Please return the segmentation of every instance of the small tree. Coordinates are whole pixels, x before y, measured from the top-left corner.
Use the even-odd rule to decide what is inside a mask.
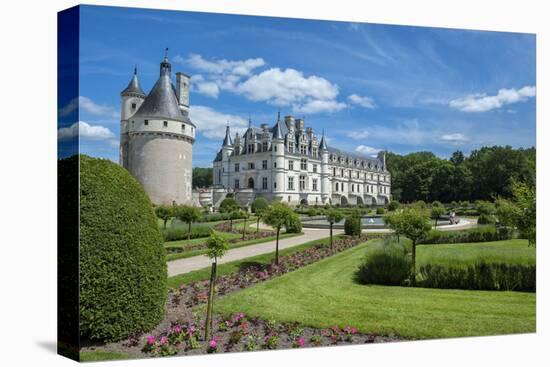
[[[435,226],[433,227],[437,228],[437,224],[442,215],[444,215],[446,211],[444,206],[439,201],[435,201],[432,203],[431,214],[431,218],[435,220]]]
[[[242,240],[244,241],[245,240],[247,225],[247,220],[249,217],[249,213],[247,210],[244,210],[237,212],[240,216],[241,217],[244,219],[243,226]]]
[[[279,263],[279,241],[280,231],[282,227],[286,225],[291,217],[295,215],[292,209],[285,204],[277,202],[274,202],[272,206],[262,212],[262,221],[267,224],[273,227],[276,231],[276,243],[275,260],[275,264],[278,265]]]
[[[536,246],[536,188],[520,182],[514,181],[512,184],[513,201],[517,208],[518,213],[515,217],[515,224],[521,237],[527,239],[530,246]]]
[[[400,242],[400,235],[402,235],[402,218],[403,220],[402,212],[393,212],[383,217],[383,219],[386,225],[390,227],[393,231],[394,235],[397,237],[397,241]]]
[[[394,211],[398,209],[400,205],[399,201],[393,200],[388,204],[388,211]]]
[[[191,238],[191,229],[192,223],[197,221],[201,217],[201,213],[199,208],[192,206],[187,205],[183,205],[176,208],[176,215],[178,219],[188,224],[188,242]]]
[[[227,240],[215,232],[213,232],[208,239],[206,243],[208,249],[206,254],[212,261],[211,275],[210,279],[208,300],[207,309],[207,313],[205,325],[205,340],[208,340],[211,334],[212,326],[212,317],[214,298],[215,286],[216,280],[217,260],[225,255],[228,249],[228,244]]]
[[[344,216],[339,210],[331,208],[330,208],[326,210],[326,220],[329,222],[330,226],[330,241],[331,251],[334,251],[333,244],[333,225],[334,223],[338,223],[343,220]]]
[[[238,216],[234,214],[240,210],[240,206],[236,199],[232,197],[226,197],[221,203],[219,209],[220,213],[228,213],[230,217],[230,229],[232,232],[233,228],[233,219]]]
[[[155,213],[158,218],[162,220],[164,225],[163,228],[166,229],[168,219],[169,220],[172,216],[173,218],[173,207],[169,206],[161,205],[155,208]]]
[[[416,246],[418,242],[426,236],[431,229],[430,219],[425,210],[413,208],[411,209],[405,210],[401,213],[401,217],[399,220],[402,234],[412,241],[412,257],[411,261],[412,265],[411,282],[412,286],[416,284]]]
[[[257,216],[257,233],[259,233],[259,225],[262,211],[268,209],[269,205],[266,199],[262,197],[259,197],[255,199],[251,205],[251,209],[253,213]]]

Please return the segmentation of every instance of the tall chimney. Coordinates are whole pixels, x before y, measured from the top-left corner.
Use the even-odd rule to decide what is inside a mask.
[[[189,107],[189,88],[190,76],[187,75],[179,71],[176,75],[176,91],[178,102],[181,108],[188,111]]]

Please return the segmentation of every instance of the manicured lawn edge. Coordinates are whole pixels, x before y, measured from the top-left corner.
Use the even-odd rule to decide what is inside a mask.
[[[134,359],[135,357],[129,355],[121,352],[117,352],[105,351],[98,350],[96,351],[84,351],[80,352],[80,362],[91,362],[102,361],[115,360]]]
[[[187,251],[181,252],[183,253],[170,254],[166,256],[167,261],[172,261],[180,259],[185,258],[202,255],[206,253],[208,249],[196,249],[198,250]],[[268,237],[259,238],[251,240],[235,243],[231,243],[229,246],[230,249],[234,249],[238,248],[271,241],[275,240],[277,236],[272,236]],[[286,233],[280,235],[280,239],[288,238],[303,235],[303,232],[299,233]]]
[[[254,262],[264,264],[268,264],[274,259],[274,252],[268,253],[243,259],[218,265],[217,268],[217,272],[218,276],[228,274],[239,270],[240,266],[246,263]],[[188,284],[191,282],[209,279],[210,273],[210,267],[209,267],[183,274],[178,275],[168,278],[168,287],[174,289],[178,288],[180,284]],[[292,247],[284,249],[279,251],[279,256],[289,255],[303,250],[317,244],[329,244],[329,237],[316,240]],[[344,235],[335,235],[334,239],[344,237]]]

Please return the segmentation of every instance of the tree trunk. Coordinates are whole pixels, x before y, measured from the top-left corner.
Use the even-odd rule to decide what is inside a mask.
[[[278,265],[279,263],[279,239],[280,227],[277,227],[276,236],[276,243],[275,260],[275,264]]]
[[[212,263],[209,292],[207,308],[207,313],[205,325],[205,337],[206,342],[210,338],[212,329],[212,317],[214,297],[216,277],[216,271],[217,263],[216,261]]]
[[[168,218],[164,219],[164,229],[166,229],[167,225]]]
[[[191,224],[193,223],[189,222],[188,225],[188,242],[190,242],[191,238]]]
[[[413,241],[412,246],[412,268],[411,281],[411,285],[414,286],[416,285],[416,241]]]
[[[333,243],[333,224],[334,223],[330,222],[330,242],[331,252],[334,252]]]
[[[243,231],[242,239],[244,242],[245,238],[246,232],[247,219],[245,216],[244,220]]]
[[[259,226],[260,218],[258,215],[257,222],[257,235],[259,232]]]
[[[438,218],[436,216],[435,221],[434,229],[438,228],[437,227]]]
[[[232,231],[233,227],[233,220],[234,219],[230,218],[230,231]]]

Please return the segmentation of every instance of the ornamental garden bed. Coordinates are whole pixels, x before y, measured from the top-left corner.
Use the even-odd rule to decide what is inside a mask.
[[[242,313],[227,315],[216,315],[214,319],[213,338],[209,340],[202,340],[204,335],[204,307],[207,297],[208,281],[199,280],[188,284],[181,284],[179,288],[169,292],[163,321],[151,333],[131,335],[127,340],[101,345],[90,343],[84,344],[81,352],[110,352],[123,353],[136,358],[175,355],[247,351],[266,349],[274,349],[385,342],[400,340],[398,337],[359,333],[354,325],[343,325],[326,328],[315,328],[302,326],[298,323],[282,323],[272,320],[249,317]],[[220,276],[217,281],[217,295],[225,295],[295,270],[356,246],[366,241],[366,236],[356,238],[346,237],[335,239],[333,249],[328,245],[319,244],[280,258],[278,266],[274,264],[243,263],[238,271]]]

